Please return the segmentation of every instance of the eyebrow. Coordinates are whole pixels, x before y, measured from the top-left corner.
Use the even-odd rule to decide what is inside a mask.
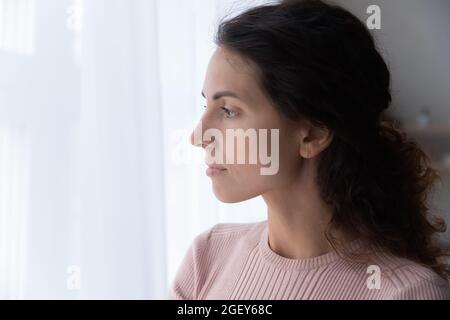
[[[235,98],[240,99],[238,95],[235,93],[231,91],[221,91],[214,94],[213,99],[213,100],[217,100],[221,98],[226,96]],[[201,93],[204,98],[206,99],[206,97],[203,91]]]

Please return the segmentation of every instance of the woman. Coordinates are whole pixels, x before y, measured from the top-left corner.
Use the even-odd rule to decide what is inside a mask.
[[[390,73],[364,24],[344,9],[319,1],[303,1],[297,0],[257,7],[221,24],[216,37],[217,48],[209,64],[203,90],[207,105],[200,124],[202,130],[214,129],[225,136],[225,130],[238,129],[247,130],[278,129],[279,139],[268,142],[270,151],[273,143],[278,143],[278,169],[276,174],[262,175],[260,169],[268,163],[234,163],[217,162],[217,154],[227,155],[231,151],[221,139],[211,138],[191,139],[194,145],[205,148],[214,193],[220,201],[231,203],[243,201],[261,195],[267,205],[267,220],[258,223],[240,224],[219,224],[197,236],[188,251],[173,283],[170,296],[175,299],[449,299],[447,251],[435,237],[446,228],[443,220],[431,217],[425,200],[438,175],[428,164],[428,158],[415,144],[393,126],[381,120],[382,114],[391,104]]]

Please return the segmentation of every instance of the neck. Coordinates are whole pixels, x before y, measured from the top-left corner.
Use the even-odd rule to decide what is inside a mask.
[[[332,208],[325,203],[319,195],[319,191],[314,179],[304,171],[292,184],[284,188],[270,191],[262,196],[267,205],[268,209],[268,226],[269,244],[272,250],[283,257],[294,259],[310,258],[322,255],[333,250],[325,234],[333,213]],[[333,230],[332,237],[343,243],[352,240],[344,231]]]

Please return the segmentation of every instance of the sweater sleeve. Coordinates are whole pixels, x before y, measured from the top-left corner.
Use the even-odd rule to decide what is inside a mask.
[[[211,233],[213,228],[211,228],[196,236],[187,251],[178,269],[174,280],[170,289],[169,297],[173,300],[196,300],[198,296],[198,292],[199,274],[201,266],[201,257]]]
[[[450,286],[448,282],[440,278],[439,279],[433,278],[435,279],[424,279],[412,285],[407,287],[400,290],[394,295],[393,299],[396,300],[450,300]]]

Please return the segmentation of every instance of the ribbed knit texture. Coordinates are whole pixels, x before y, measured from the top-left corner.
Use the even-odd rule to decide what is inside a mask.
[[[368,260],[350,260],[333,251],[317,257],[304,259],[289,259],[281,256],[272,251],[268,242],[268,229],[267,220],[258,223],[238,224],[218,224],[196,237],[185,256],[170,289],[170,299],[223,299],[227,300],[254,299],[328,299],[450,299],[450,284],[430,269],[406,259],[395,257],[366,244],[359,240],[355,240],[345,245],[344,250],[350,253],[369,252]],[[373,279],[367,268],[372,265],[379,266],[379,289],[368,286],[368,278]]]

